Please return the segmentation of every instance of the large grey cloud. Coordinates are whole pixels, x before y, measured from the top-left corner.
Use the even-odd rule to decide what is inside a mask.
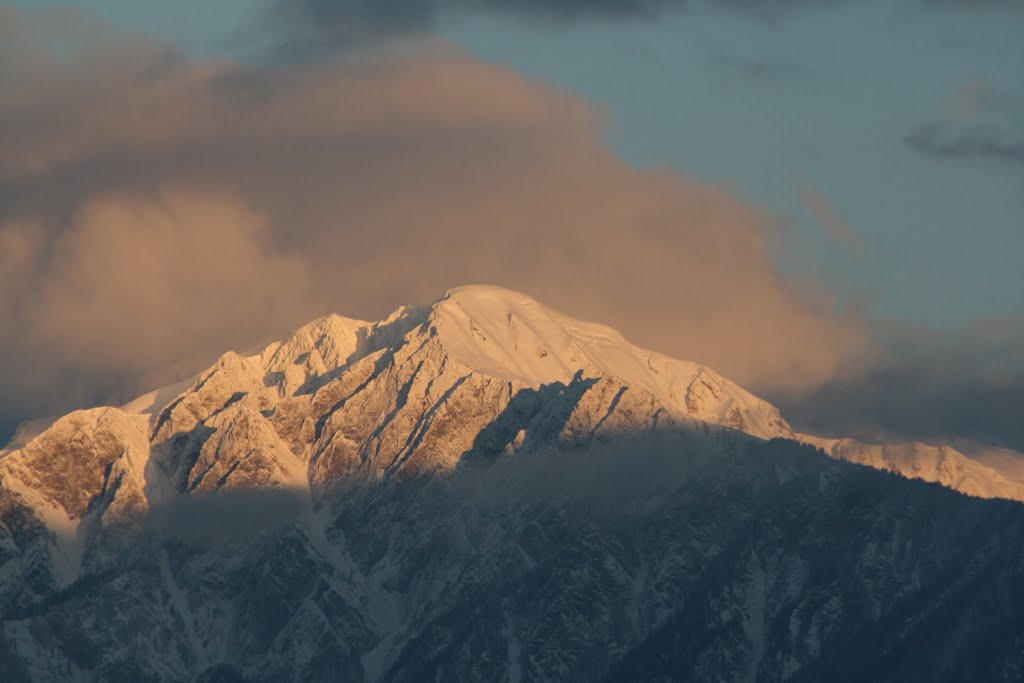
[[[0,29],[19,39],[4,42],[0,95],[0,253],[0,373],[5,381],[0,408],[7,421],[129,394],[194,371],[227,349],[242,349],[329,310],[377,319],[399,304],[430,301],[452,286],[483,281],[521,289],[570,314],[613,324],[639,343],[710,364],[754,389],[801,389],[824,381],[839,361],[862,345],[859,323],[834,314],[829,291],[816,283],[793,283],[776,273],[769,251],[775,223],[756,208],[669,169],[635,170],[606,149],[602,113],[571,94],[469,58],[448,44],[424,41],[413,51],[346,54],[321,61],[255,66],[224,60],[192,61],[165,47],[91,28],[67,17],[45,21],[8,11],[0,13]],[[63,33],[59,51],[48,48],[54,32]]]
[[[815,391],[782,402],[782,407],[798,429],[831,436],[854,436],[870,441],[921,439],[939,441],[956,435],[1024,451],[1024,317],[973,325],[954,334],[912,328],[886,334],[866,357],[842,370]]]

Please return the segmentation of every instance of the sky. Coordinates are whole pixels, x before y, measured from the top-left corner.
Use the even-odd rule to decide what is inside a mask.
[[[0,5],[0,202],[0,371],[9,378],[0,403],[0,436],[23,419],[116,399],[196,371],[221,351],[262,341],[327,310],[376,319],[398,304],[429,301],[451,286],[484,279],[526,291],[572,314],[613,324],[638,343],[709,364],[777,403],[799,428],[880,438],[962,435],[1024,449],[1024,270],[1024,30],[1024,6],[1011,0],[773,0],[570,0],[245,1],[150,3],[104,0],[57,3],[21,0]]]

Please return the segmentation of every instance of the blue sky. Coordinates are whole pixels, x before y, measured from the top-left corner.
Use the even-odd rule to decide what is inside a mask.
[[[718,184],[773,214],[787,226],[775,246],[778,263],[788,272],[822,279],[878,319],[894,319],[940,329],[955,328],[976,319],[1024,315],[1024,164],[1018,154],[1024,143],[1024,62],[1019,37],[1024,29],[1024,12],[999,7],[923,9],[915,3],[863,2],[796,10],[769,17],[738,11],[667,11],[654,18],[554,22],[503,15],[442,13],[434,30],[481,58],[509,66],[527,76],[571,88],[609,113],[609,143],[636,166],[669,165],[701,181]],[[74,4],[118,25],[155,36],[199,56],[244,52],[268,1],[142,3],[119,0],[83,0]],[[915,130],[932,125],[956,129],[981,124],[997,129],[1019,151],[1015,159],[989,155],[928,155],[906,142]],[[19,0],[23,7],[64,4]],[[834,218],[815,216],[810,200]]]

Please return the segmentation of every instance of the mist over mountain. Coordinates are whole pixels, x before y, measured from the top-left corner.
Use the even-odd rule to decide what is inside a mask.
[[[796,434],[776,408],[707,367],[637,348],[611,327],[571,319],[524,295],[494,286],[457,287],[429,306],[405,306],[377,323],[329,315],[252,354],[229,352],[193,379],[144,394],[126,405],[79,411],[23,431],[0,455],[0,674],[4,680],[581,680],[1019,680],[1024,673],[1024,484],[1017,453],[962,444],[874,444]]]

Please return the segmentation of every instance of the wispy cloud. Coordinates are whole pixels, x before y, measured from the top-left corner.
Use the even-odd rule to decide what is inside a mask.
[[[984,79],[977,79],[962,85],[951,94],[948,104],[948,117],[953,123],[962,125],[970,123],[984,114],[989,105],[992,98],[991,88]]]
[[[956,160],[956,159],[1007,162],[1016,164],[1024,162],[1024,119],[1021,115],[1019,103],[1015,103],[1004,93],[995,92],[986,79],[978,78],[962,84],[951,92],[947,100],[944,120],[924,123],[913,128],[904,138],[905,144],[920,154],[937,159]]]
[[[277,0],[263,15],[256,31],[273,46],[268,56],[274,61],[318,59],[327,54],[414,39],[433,32],[445,18],[499,16],[550,26],[651,21],[673,16],[714,13],[759,22],[775,23],[808,13],[858,6],[857,0]],[[762,59],[741,57],[723,62],[748,79],[804,79],[811,73],[808,67],[770,58]],[[910,7],[920,12],[1018,9],[1024,5],[1014,0],[912,0]],[[883,6],[884,0],[872,0]]]
[[[921,154],[938,159],[963,159],[988,160],[1018,164],[1024,163],[1024,133],[996,124],[971,124],[959,126],[934,123],[917,127],[906,136],[905,141],[910,148]]]
[[[945,9],[952,9],[969,11],[980,10],[990,10],[994,9],[1003,10],[1020,10],[1024,8],[1018,0],[920,0],[921,4],[928,8]]]
[[[510,15],[540,22],[561,24],[592,20],[624,20],[652,18],[689,5],[687,0],[529,0],[279,0],[263,17],[262,26],[276,41],[274,57],[304,58],[398,38],[407,39],[413,35],[431,31],[443,15],[474,15],[493,14]]]
[[[756,56],[728,53],[723,50],[717,50],[711,57],[712,64],[747,79],[754,81],[793,82],[809,82],[817,80],[819,76],[818,72],[807,64],[784,58],[766,55]]]
[[[291,18],[305,23],[334,26],[344,25],[368,31],[417,29],[432,26],[440,14],[481,14],[486,13],[512,15],[550,22],[652,18],[686,9],[719,10],[777,17],[793,12],[855,4],[852,0],[292,0],[282,1],[275,5],[273,12],[279,19]],[[1014,0],[914,0],[917,6],[925,8],[957,8],[961,9],[1010,8],[1020,5]]]
[[[819,192],[807,186],[797,188],[798,196],[803,206],[826,231],[837,241],[849,247],[859,249],[863,247],[863,242],[860,234],[851,227],[846,221],[842,219],[825,197]]]

